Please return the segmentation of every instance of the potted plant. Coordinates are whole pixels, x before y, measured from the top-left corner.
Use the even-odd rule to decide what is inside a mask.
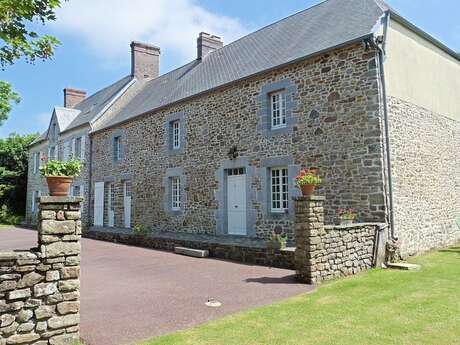
[[[286,234],[278,233],[275,231],[273,231],[270,237],[267,241],[267,248],[272,249],[282,249],[286,248],[287,238]]]
[[[340,211],[339,212],[340,224],[343,225],[347,225],[352,224],[357,215],[353,208],[346,209],[342,208],[338,210]]]
[[[309,196],[313,195],[316,186],[320,185],[322,181],[320,177],[317,174],[317,167],[312,169],[302,169],[298,176],[295,178],[296,184],[301,190],[303,196]]]
[[[48,185],[50,196],[68,196],[70,188],[74,178],[80,174],[81,168],[82,163],[78,160],[73,158],[67,161],[47,160],[45,156],[42,160],[46,162],[40,167],[40,171],[41,175],[45,177]]]

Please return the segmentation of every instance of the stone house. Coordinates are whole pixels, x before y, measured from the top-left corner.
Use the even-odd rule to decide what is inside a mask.
[[[276,229],[283,229],[292,242],[294,212],[292,198],[300,193],[292,181],[302,167],[317,166],[324,181],[318,193],[325,196],[326,222],[337,222],[338,207],[354,207],[360,222],[387,222],[389,237],[400,239],[402,256],[409,255],[447,244],[460,239],[460,183],[460,58],[456,53],[403,18],[380,0],[328,0],[261,29],[225,46],[219,37],[203,33],[197,39],[197,59],[164,75],[159,75],[159,48],[145,44],[132,43],[132,73],[104,110],[92,115],[84,127],[89,136],[84,179],[88,224],[95,227],[128,228],[141,224],[160,232],[176,232],[217,236],[233,235],[266,238]],[[34,152],[52,145],[48,134],[31,147],[31,162]],[[28,194],[31,202],[34,188],[32,183]]]

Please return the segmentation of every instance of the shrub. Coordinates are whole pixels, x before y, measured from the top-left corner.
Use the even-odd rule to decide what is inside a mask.
[[[350,208],[348,209],[340,208],[338,214],[339,212],[339,215],[340,219],[345,220],[354,220],[357,216],[357,215],[354,209]]]
[[[134,226],[133,231],[136,235],[140,235],[144,236],[148,235],[152,232],[150,228],[148,228],[141,224],[139,224]]]
[[[22,217],[19,216],[12,213],[6,205],[3,205],[0,209],[0,224],[13,225],[15,225],[21,222],[22,218]]]

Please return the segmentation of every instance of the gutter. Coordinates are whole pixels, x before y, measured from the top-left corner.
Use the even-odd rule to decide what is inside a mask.
[[[384,116],[385,149],[387,168],[387,178],[388,194],[387,199],[389,214],[389,230],[391,240],[397,241],[398,239],[395,234],[394,207],[393,181],[392,177],[391,154],[389,132],[389,116],[385,76],[384,69],[385,49],[387,38],[387,32],[390,21],[390,11],[387,11],[385,18],[384,31],[384,36],[382,46],[376,44],[378,51],[378,55],[380,74],[382,89],[383,106]]]

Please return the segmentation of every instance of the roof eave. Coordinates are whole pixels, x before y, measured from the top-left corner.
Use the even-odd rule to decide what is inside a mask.
[[[347,46],[355,44],[373,36],[375,34],[371,32],[365,35],[355,38],[334,46],[326,48],[322,50],[295,59],[279,65],[274,66],[229,82],[215,87],[192,95],[170,103],[157,107],[136,115],[130,118],[99,129],[93,130],[88,134],[93,135],[105,130],[110,129],[151,113],[156,112],[174,105],[221,89],[242,81],[282,68],[305,60],[310,59]]]

